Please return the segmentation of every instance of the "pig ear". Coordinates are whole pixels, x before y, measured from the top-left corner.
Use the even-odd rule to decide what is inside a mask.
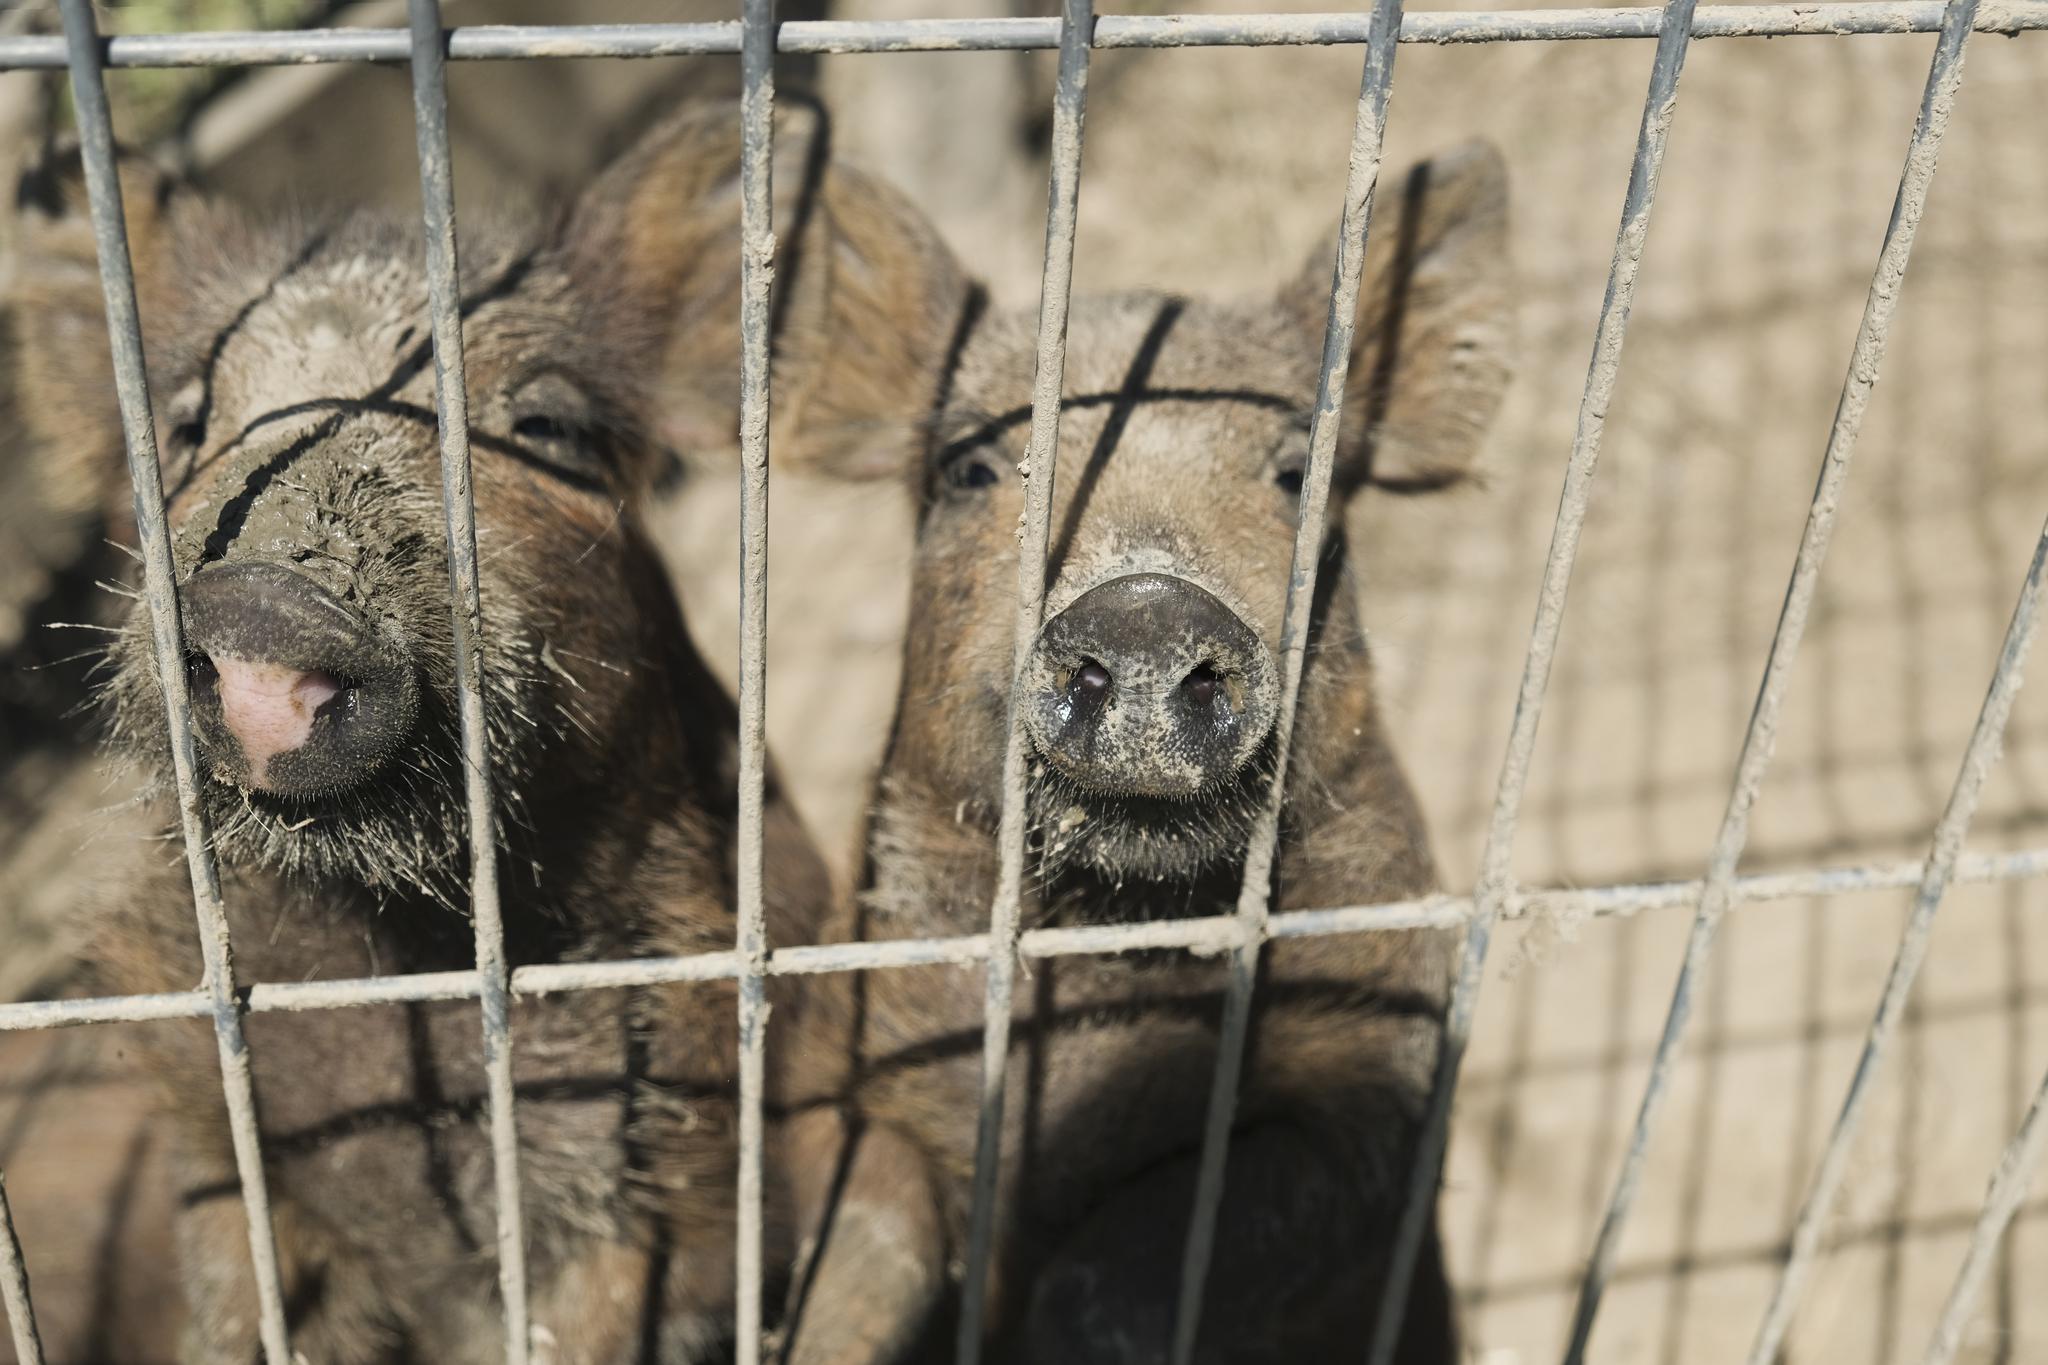
[[[1511,272],[1507,248],[1507,178],[1501,154],[1489,143],[1474,142],[1412,167],[1402,179],[1381,182],[1371,224],[1345,395],[1338,473],[1343,482],[1417,491],[1449,485],[1469,472],[1510,376],[1513,335]],[[1326,327],[1333,249],[1318,254],[1282,295],[1289,309],[1319,339]]]
[[[0,652],[25,643],[21,633],[37,604],[67,576],[95,563],[101,537],[124,539],[130,501],[122,431],[113,388],[102,292],[80,161],[75,151],[54,151],[22,174],[17,186],[12,227],[13,250],[0,325],[0,452]],[[124,205],[139,293],[161,277],[168,215],[181,184],[139,156],[124,154],[119,164]]]
[[[104,307],[81,159],[74,147],[56,149],[22,173],[15,191],[15,268],[7,297],[25,314],[32,304],[55,310],[62,322],[85,321],[99,333],[96,348],[100,361],[105,361]],[[185,182],[138,153],[122,149],[117,161],[130,254],[144,306],[162,279],[173,211],[185,200],[198,198]],[[86,357],[66,355],[72,362]]]
[[[776,457],[837,477],[854,480],[921,477],[931,416],[943,402],[960,349],[982,311],[985,297],[926,218],[901,194],[856,170],[820,157],[810,200],[793,214],[790,258],[780,267],[775,380]]]
[[[126,516],[127,486],[119,412],[114,398],[103,295],[79,156],[75,151],[57,151],[24,173],[16,189],[12,271],[4,293],[13,344],[5,350],[5,383],[33,457],[33,474],[18,469],[8,480],[8,517],[36,527],[46,538],[60,525],[86,529],[94,515],[118,520]],[[129,241],[145,321],[153,315],[170,253],[170,220],[180,201],[190,196],[183,183],[138,155],[122,153],[119,169]]]
[[[831,159],[829,119],[815,104],[786,98],[777,111],[774,156],[775,285],[771,313],[775,458],[851,479],[908,473],[922,454],[918,439],[970,286],[935,232],[905,199]],[[610,272],[632,311],[660,338],[660,436],[685,455],[727,451],[736,444],[739,401],[739,106],[728,102],[693,109],[654,132],[595,185],[571,220],[568,242],[582,269]]]
[[[740,121],[736,102],[719,101],[692,106],[655,128],[597,179],[575,204],[563,227],[557,250],[585,292],[602,301],[595,311],[613,352],[654,370],[643,378],[654,391],[656,438],[687,458],[736,446],[738,405],[739,227]]]

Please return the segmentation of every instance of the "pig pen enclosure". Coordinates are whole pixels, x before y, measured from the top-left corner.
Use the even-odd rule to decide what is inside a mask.
[[[763,723],[814,826],[850,843],[873,750],[893,686],[901,565],[766,598],[766,566],[809,585],[833,555],[831,517],[887,515],[782,478],[770,536],[764,422],[746,423],[740,487],[695,479],[670,510],[694,556],[677,566],[699,638],[728,654],[744,717],[741,940],[712,957],[505,969],[488,840],[478,846],[476,972],[338,983],[236,982],[200,828],[185,827],[210,979],[190,994],[0,1004],[0,1029],[210,1017],[218,1034],[273,1362],[290,1360],[240,1025],[247,1012],[477,998],[491,1048],[507,1359],[528,1359],[506,1016],[510,995],[723,976],[743,983],[742,1285],[759,1285],[761,982],[767,975],[946,961],[989,970],[988,1057],[1004,1056],[1010,988],[1035,957],[1181,944],[1234,960],[1201,1202],[1185,1260],[1180,1358],[1188,1358],[1257,951],[1268,938],[1437,924],[1466,934],[1427,1139],[1413,1161],[1407,1234],[1437,1194],[1471,1348],[1480,1360],[2034,1359],[2048,1348],[2048,1216],[2025,1196],[2048,1131],[2048,938],[2038,877],[2048,866],[2041,695],[2017,692],[2044,564],[2037,519],[2048,504],[2048,39],[2048,5],[1970,1],[1406,13],[1392,0],[1359,15],[1101,15],[1072,2],[1058,18],[853,16],[780,23],[759,3],[737,23],[451,28],[422,0],[410,28],[98,37],[85,3],[64,4],[65,34],[0,40],[0,68],[68,67],[78,105],[162,658],[182,658],[103,84],[107,68],[309,62],[409,64],[429,243],[459,642],[474,605],[445,61],[738,55],[748,103],[746,402],[766,418],[767,137],[773,54],[838,54],[821,71],[850,149],[911,185],[1003,291],[1044,291],[1033,448],[1057,439],[1063,318],[1074,279],[1190,285],[1224,261],[1294,260],[1335,205],[1346,213],[1303,525],[1320,528],[1347,321],[1382,154],[1481,130],[1506,145],[1515,177],[1523,368],[1489,455],[1489,486],[1433,506],[1386,498],[1358,512],[1365,599],[1393,730],[1418,783],[1451,893],[1413,904],[1270,914],[1256,873],[1232,919],[1020,933],[1022,753],[1012,737],[1004,887],[987,932],[955,941],[821,947],[764,943],[758,879]],[[17,1358],[37,1359],[30,1285],[78,1212],[35,1207],[34,1173],[15,1165],[0,1270]],[[866,682],[840,703],[767,677],[767,646],[808,639]],[[475,809],[488,822],[487,756],[467,715]],[[1050,488],[1032,479],[1027,538],[1042,559]],[[1038,564],[1024,555],[1019,639],[1036,626]],[[760,1359],[760,1301],[742,1298],[741,1360]],[[1022,150],[991,163],[977,138],[999,118]],[[965,1280],[971,1301],[988,1235],[985,1183]],[[1036,236],[1034,165],[1052,177],[1045,237]],[[1316,557],[1298,555],[1290,602],[1308,601]],[[1202,201],[1232,183],[1249,187],[1227,214]],[[5,1141],[37,1119],[14,1093]],[[163,673],[178,725],[182,674]],[[950,100],[989,117],[941,120]]]

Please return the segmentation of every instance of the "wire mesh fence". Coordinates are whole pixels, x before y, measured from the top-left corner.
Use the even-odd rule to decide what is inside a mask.
[[[1946,890],[1954,882],[2014,882],[2048,873],[2048,848],[2004,854],[1963,852],[2036,624],[2048,533],[2036,547],[1947,806],[1921,860],[1737,875],[1780,715],[1973,35],[2048,28],[2048,11],[2033,3],[1850,4],[1406,14],[1399,0],[1378,0],[1366,15],[1096,16],[1088,0],[1070,0],[1058,19],[777,23],[767,0],[750,0],[739,23],[445,29],[434,0],[413,0],[411,30],[135,35],[102,40],[85,0],[64,0],[65,36],[0,37],[0,69],[65,67],[72,79],[207,980],[197,991],[0,1005],[0,1030],[190,1017],[212,1020],[249,1226],[267,1359],[291,1360],[243,1020],[247,1014],[427,1000],[478,1000],[490,1097],[506,1359],[527,1360],[530,1345],[509,1029],[510,1001],[519,996],[716,978],[739,982],[739,1359],[762,1353],[763,983],[770,977],[948,963],[987,970],[980,1135],[958,1359],[978,1361],[981,1350],[1012,991],[1019,961],[1174,946],[1228,955],[1231,969],[1175,1335],[1175,1360],[1192,1360],[1244,1042],[1262,945],[1274,939],[1427,927],[1465,934],[1423,1137],[1411,1173],[1394,1261],[1368,1352],[1375,1365],[1391,1360],[1407,1285],[1440,1176],[1452,1106],[1492,939],[1502,919],[1561,907],[1596,918],[1691,906],[1693,930],[1618,1178],[1589,1260],[1567,1361],[1584,1358],[1718,927],[1741,904],[1876,887],[1913,889],[1913,908],[1859,1061],[1795,1225],[1789,1252],[1750,1358],[1776,1358]],[[1024,930],[1019,908],[1025,853],[1024,740],[1014,720],[1005,762],[1001,881],[988,932],[947,939],[833,945],[769,945],[762,901],[773,58],[778,54],[1057,48],[1059,59],[1017,637],[1019,658],[1040,624],[1091,50],[1116,47],[1354,44],[1366,50],[1285,627],[1281,753],[1299,683],[1350,339],[1398,44],[1651,38],[1650,82],[1521,683],[1474,894],[1271,914],[1267,905],[1285,771],[1253,832],[1235,914],[1207,919]],[[408,62],[413,74],[470,830],[476,969],[315,982],[238,982],[198,791],[184,654],[104,69],[287,62]],[[737,54],[742,62],[742,628],[738,938],[731,950],[679,958],[508,967],[497,900],[489,758],[474,640],[480,614],[448,139],[445,61]],[[1517,886],[1510,859],[1691,38],[1916,32],[1936,34],[1921,107],[1718,836],[1699,880],[1570,889]],[[1926,1359],[1947,1360],[2038,1157],[2048,1105],[2047,1077],[2001,1161]],[[0,1235],[0,1271],[17,1357],[40,1361],[28,1278],[10,1219]]]

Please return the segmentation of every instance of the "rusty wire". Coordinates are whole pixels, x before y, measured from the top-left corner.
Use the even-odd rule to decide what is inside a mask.
[[[114,67],[184,67],[409,62],[412,42],[404,29],[351,28],[278,32],[252,31],[117,35],[103,42],[104,63]],[[449,29],[445,56],[457,61],[635,58],[738,54],[743,46],[742,22],[541,26],[481,25]],[[1049,50],[1059,47],[1059,19],[1028,17],[787,22],[776,26],[777,53],[825,55],[935,51]],[[1358,45],[1368,41],[1370,11],[1320,14],[1102,15],[1095,24],[1091,46],[1098,49],[1252,46]],[[1397,42],[1435,44],[1652,39],[1663,33],[1663,6],[1416,12],[1405,15]],[[1944,0],[1845,0],[1841,3],[1719,4],[1697,10],[1689,30],[1695,38],[1873,35],[1938,32]],[[2007,34],[2048,29],[2048,11],[2036,0],[1992,0],[1979,6],[1976,31]],[[0,36],[0,70],[66,66],[62,41],[41,34]]]
[[[759,1365],[762,1342],[764,1104],[767,1012],[765,974],[767,943],[763,889],[764,853],[766,629],[771,290],[775,247],[772,225],[773,78],[774,0],[743,0],[741,199],[741,622],[738,715],[739,756],[736,871],[738,988],[739,1156],[736,1197],[736,1344],[738,1365]]]
[[[1403,0],[1375,0],[1348,158],[1345,193],[1281,630],[1279,707],[1274,726],[1275,769],[1264,804],[1250,834],[1234,918],[1240,937],[1230,952],[1215,1069],[1200,1151],[1194,1202],[1184,1250],[1171,1356],[1173,1365],[1191,1365],[1225,1177],[1225,1164],[1247,1042],[1252,1000],[1267,929],[1293,733],[1306,660],[1332,480],[1384,135]]]
[[[17,1365],[43,1365],[44,1356],[31,1299],[28,1276],[6,1192],[4,1171],[0,1171],[0,1302],[8,1316]]]
[[[1916,887],[1915,906],[1752,1359],[1770,1359],[1782,1338],[1879,1065],[1947,885],[2048,876],[2048,850],[1966,855],[1961,846],[2016,689],[2036,618],[2048,533],[2037,548],[1955,788],[1923,860],[1738,877],[1749,807],[1768,764],[1777,716],[1972,33],[2048,29],[2048,6],[2007,0],[1862,0],[1830,6],[1763,5],[1404,14],[1400,0],[1377,0],[1368,14],[1095,16],[1091,0],[1067,0],[1059,18],[775,23],[772,0],[745,0],[740,22],[443,28],[437,0],[411,0],[410,29],[136,35],[102,39],[85,0],[63,0],[64,37],[0,36],[0,69],[69,68],[105,301],[206,980],[194,991],[0,1005],[0,1031],[170,1018],[210,1018],[222,1064],[222,1083],[249,1228],[261,1330],[268,1365],[290,1359],[243,1016],[385,1003],[479,1000],[497,1200],[506,1359],[523,1365],[530,1347],[515,1127],[509,1001],[582,989],[734,979],[740,1014],[739,1358],[757,1365],[760,1353],[765,982],[773,976],[946,964],[982,968],[988,975],[974,1200],[957,1359],[975,1365],[994,1220],[1011,998],[1018,961],[1174,947],[1228,956],[1233,964],[1192,1219],[1185,1253],[1173,1355],[1192,1358],[1247,1024],[1253,969],[1265,942],[1409,928],[1465,929],[1436,1075],[1369,1357],[1378,1365],[1390,1352],[1419,1238],[1433,1197],[1491,931],[1502,920],[1543,912],[1614,917],[1695,906],[1694,932],[1619,1181],[1595,1244],[1567,1358],[1583,1355],[1714,929],[1730,908],[1879,887]],[[1477,890],[1387,904],[1269,913],[1269,876],[1285,773],[1248,848],[1247,872],[1235,914],[1151,923],[1020,930],[1025,754],[1014,708],[1006,754],[1001,876],[988,933],[865,944],[769,946],[762,906],[772,58],[776,54],[1059,48],[1016,653],[1036,634],[1056,455],[1089,50],[1093,48],[1366,44],[1343,228],[1290,595],[1287,641],[1313,584],[1308,505],[1324,496],[1396,44],[1656,38],[1646,107]],[[467,776],[477,968],[350,980],[239,985],[199,794],[176,593],[103,68],[307,63],[410,63],[421,166],[456,659]],[[446,118],[445,61],[738,53],[742,61],[742,637],[737,938],[731,951],[598,963],[505,963],[476,638],[481,629]],[[1689,38],[1939,32],[1918,122],[1740,764],[1707,874],[1698,881],[1573,889],[1518,889],[1510,866],[1517,819]],[[2048,1077],[1997,1170],[1927,1360],[1948,1360],[2048,1135]],[[0,1298],[5,1300],[18,1357],[40,1359],[23,1254],[0,1186]],[[1283,739],[1300,673],[1299,649],[1284,642]]]
[[[268,1365],[291,1365],[274,1233],[257,1121],[252,1072],[233,967],[232,948],[206,813],[201,799],[180,613],[132,265],[95,18],[88,0],[63,0],[62,15],[81,154],[104,296],[114,377],[132,486],[157,679],[165,703],[176,795],[204,967],[203,990],[215,1032],[224,1102],[245,1209],[262,1347]]]
[[[1735,779],[1710,856],[1705,880],[1663,1030],[1651,1064],[1630,1140],[1582,1282],[1565,1362],[1576,1365],[1583,1359],[1641,1179],[1644,1162],[1690,1016],[1695,986],[1707,966],[1748,836],[1750,814],[1773,755],[1780,713],[1841,505],[1841,495],[1882,358],[1962,74],[1963,58],[1979,0],[1949,0],[1915,125],[1784,600],[1737,763]]]
[[[985,956],[985,1015],[981,1089],[967,1252],[957,1335],[957,1365],[979,1365],[989,1262],[994,1238],[1010,1033],[1027,835],[1028,739],[1025,728],[1025,669],[1043,612],[1053,490],[1056,473],[1080,178],[1090,35],[1094,27],[1093,0],[1063,0],[1051,139],[1046,231],[1029,442],[1021,469],[1027,502],[1019,527],[1018,586],[998,844],[999,869]]]
[[[482,615],[468,422],[452,170],[447,124],[447,94],[439,0],[411,0],[414,115],[420,165],[444,513],[451,585],[452,634],[471,855],[471,908],[488,1099],[488,1120],[494,1172],[496,1246],[508,1365],[525,1365],[531,1351],[509,1014],[509,980],[497,874],[497,844],[481,658]]]

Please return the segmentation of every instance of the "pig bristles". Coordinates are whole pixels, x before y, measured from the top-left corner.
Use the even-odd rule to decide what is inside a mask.
[[[1221,792],[1190,800],[1147,803],[1153,818],[1141,826],[1127,823],[1115,831],[1123,839],[1174,841],[1196,850],[1192,859],[1176,859],[1173,870],[1149,869],[1130,861],[1127,850],[1117,856],[1124,872],[1115,879],[1119,888],[1126,879],[1191,888],[1202,878],[1241,859],[1274,772],[1274,755],[1269,741]],[[1041,894],[1047,893],[1063,872],[1092,865],[1087,855],[1089,842],[1101,836],[1100,823],[1118,819],[1112,802],[1105,816],[1101,798],[1076,784],[1053,766],[1040,760],[1031,773],[1029,796],[1032,819],[1028,838],[1035,855],[1034,872]],[[1086,812],[1081,822],[1067,827],[1064,814],[1077,807]]]

